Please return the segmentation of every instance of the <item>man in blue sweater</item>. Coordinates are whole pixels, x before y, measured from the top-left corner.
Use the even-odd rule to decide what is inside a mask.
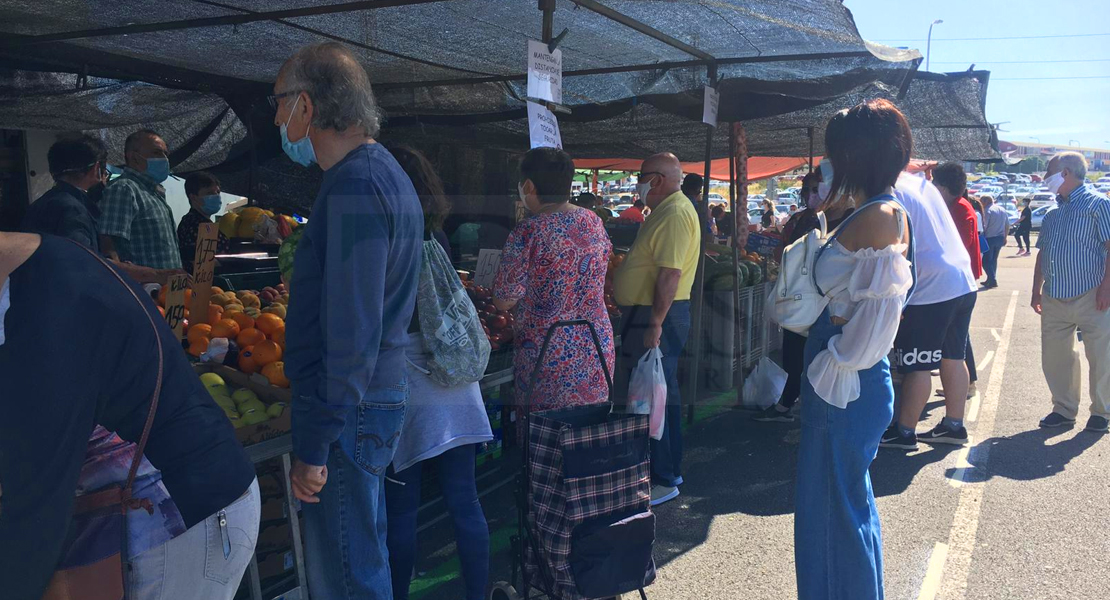
[[[385,535],[384,473],[391,462],[402,425],[408,393],[404,353],[406,330],[413,310],[422,255],[423,211],[411,181],[391,154],[373,139],[379,131],[379,116],[367,73],[348,50],[333,42],[302,48],[281,67],[274,88],[275,123],[281,128],[282,146],[288,157],[305,168],[316,162],[324,171],[322,184],[295,256],[287,329],[286,370],[293,392],[293,445],[296,458],[290,476],[294,493],[304,503],[308,584],[313,599],[392,599]]]

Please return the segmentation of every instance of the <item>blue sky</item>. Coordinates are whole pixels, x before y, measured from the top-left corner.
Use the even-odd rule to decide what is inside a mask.
[[[1037,142],[1064,146],[1075,139],[1084,147],[1110,148],[1110,4],[1100,0],[1054,0],[1050,2],[1027,0],[934,0],[930,2],[899,0],[845,0],[863,37],[889,45],[914,47],[925,53],[929,24],[937,18],[945,21],[933,28],[930,71],[965,71],[973,62],[977,68],[991,71],[986,110],[987,119],[994,123],[1009,121],[1001,126],[1000,139],[1016,142]],[[1102,77],[1098,79],[1054,80],[1050,77]],[[1101,60],[1097,62],[1043,62],[1039,61]],[[1083,34],[1109,34],[1100,36],[1076,37]],[[949,40],[945,38],[976,38],[971,40]],[[1030,80],[1006,80],[1018,78],[1034,78]],[[1033,36],[1069,36],[1039,38]]]

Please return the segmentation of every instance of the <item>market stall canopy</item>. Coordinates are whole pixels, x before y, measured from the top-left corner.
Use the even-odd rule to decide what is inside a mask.
[[[297,47],[334,39],[350,47],[368,69],[384,108],[393,115],[484,113],[522,107],[525,90],[526,40],[539,38],[542,14],[534,0],[368,0],[338,3],[313,3],[302,0],[191,0],[179,2],[138,1],[109,3],[86,0],[39,0],[0,6],[0,62],[19,67],[84,72],[123,79],[139,79],[173,87],[259,95],[267,93],[280,65]],[[553,0],[552,32],[568,31],[561,43],[564,103],[574,108],[652,94],[671,94],[698,88],[707,82],[707,65],[715,64],[725,95],[735,94],[738,101],[725,103],[722,114],[741,109],[750,117],[779,113],[775,99],[827,100],[873,80],[898,85],[919,64],[919,52],[869,45],[860,37],[850,12],[837,0],[673,0],[665,2],[633,0]]]
[[[182,172],[205,168],[225,162],[232,156],[245,152],[246,128],[222,98],[214,94],[167,88],[142,82],[127,82],[93,77],[83,78],[70,74],[0,69],[0,128],[92,132],[102,139],[109,148],[109,162],[122,165],[124,141],[130,133],[143,128],[159,131],[167,143],[175,170]]]
[[[747,165],[749,181],[756,181],[779,175],[805,166],[808,158],[802,157],[750,157]],[[581,169],[604,169],[622,171],[633,173],[639,171],[643,159],[574,159],[575,167]],[[722,181],[728,181],[730,176],[728,158],[722,158],[711,161],[711,179]],[[704,162],[683,162],[682,167],[684,173],[704,174]]]

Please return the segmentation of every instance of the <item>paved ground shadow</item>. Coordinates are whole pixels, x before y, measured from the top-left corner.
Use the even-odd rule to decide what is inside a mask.
[[[974,466],[963,475],[966,482],[985,482],[997,476],[1015,480],[1033,480],[1051,477],[1065,470],[1068,463],[1090,448],[1106,435],[1076,428],[1056,429],[1046,429],[1038,428],[1013,435],[990,438],[975,446],[970,453],[968,461]],[[957,469],[951,468],[946,471],[946,476],[954,477]],[[1050,445],[1051,439],[1059,437],[1065,438]]]

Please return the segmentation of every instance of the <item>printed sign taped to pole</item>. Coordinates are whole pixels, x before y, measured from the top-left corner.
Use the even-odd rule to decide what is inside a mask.
[[[556,116],[544,106],[531,102],[527,102],[530,134],[530,148],[547,147],[562,148],[561,136]]]
[[[548,53],[548,45],[539,41],[529,40],[527,51],[528,55],[527,66],[527,96],[533,98],[544,100],[558,104],[562,104],[562,54],[560,48]]]
[[[718,113],[720,98],[719,92],[712,87],[706,86],[704,89],[703,112],[703,123],[716,128],[718,121]]]

